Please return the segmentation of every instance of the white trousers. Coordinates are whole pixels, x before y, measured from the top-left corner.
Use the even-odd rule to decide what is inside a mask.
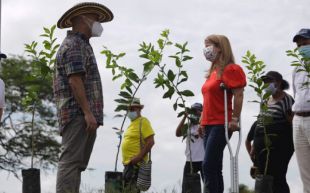
[[[310,117],[303,117],[295,115],[293,121],[293,135],[295,151],[299,168],[300,173],[303,184],[304,193],[310,193]]]

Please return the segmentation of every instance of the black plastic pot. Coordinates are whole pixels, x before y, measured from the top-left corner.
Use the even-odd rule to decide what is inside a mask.
[[[258,175],[256,176],[255,185],[255,193],[273,193],[272,187],[273,183],[273,177],[269,175]]]
[[[107,171],[106,173],[105,171],[105,193],[122,193],[122,172]]]
[[[190,174],[189,172],[189,174],[185,174],[183,178],[182,193],[201,193],[201,188],[200,175],[197,173]]]
[[[40,170],[35,168],[32,168],[23,170],[22,171],[23,182],[22,187],[22,193],[39,193],[41,192],[40,183]]]

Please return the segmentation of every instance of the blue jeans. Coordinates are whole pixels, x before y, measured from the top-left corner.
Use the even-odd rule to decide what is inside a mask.
[[[205,129],[204,143],[205,151],[205,155],[203,163],[204,185],[204,193],[223,193],[224,189],[223,177],[222,173],[223,159],[223,154],[225,146],[226,146],[225,131],[224,125],[207,125]]]

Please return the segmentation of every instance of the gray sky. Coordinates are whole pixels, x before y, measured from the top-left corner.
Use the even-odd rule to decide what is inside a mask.
[[[171,41],[182,42],[188,41],[193,60],[185,65],[190,77],[184,88],[190,88],[197,95],[187,100],[188,105],[196,101],[201,102],[202,98],[200,90],[204,80],[204,74],[210,65],[204,58],[202,52],[204,38],[210,34],[224,34],[230,39],[236,60],[244,69],[241,59],[247,50],[251,50],[267,64],[267,70],[278,70],[290,83],[292,69],[289,65],[291,59],[285,55],[285,51],[295,47],[292,41],[293,36],[300,28],[309,27],[310,12],[305,10],[309,7],[309,0],[271,0],[267,1],[255,0],[193,0],[189,1],[181,0],[162,0],[152,1],[132,0],[128,1],[114,0],[107,0],[103,1],[95,1],[105,5],[111,9],[115,17],[111,23],[103,24],[104,30],[102,37],[91,39],[97,59],[103,83],[105,103],[105,125],[99,129],[97,139],[89,165],[95,171],[88,171],[83,174],[82,180],[87,189],[104,187],[104,172],[113,170],[118,140],[112,127],[120,125],[120,120],[113,119],[115,105],[113,101],[117,96],[120,87],[119,82],[112,82],[111,72],[105,68],[105,58],[100,54],[103,44],[116,52],[126,52],[127,54],[123,62],[141,71],[143,61],[139,60],[137,52],[138,46],[142,41],[155,42],[162,30],[169,28]],[[161,98],[163,92],[152,85],[153,79],[156,73],[152,73],[138,94],[145,105],[143,113],[151,122],[156,134],[155,138],[156,142],[152,155],[153,161],[153,190],[161,190],[165,188],[179,187],[185,160],[185,144],[175,137],[175,129],[179,121],[172,107],[172,102]],[[2,52],[13,55],[24,55],[24,44],[38,39],[43,26],[49,27],[56,23],[62,14],[68,9],[80,1],[65,0],[2,0],[2,39],[1,44]],[[245,96],[242,120],[243,124],[242,131],[243,138],[239,161],[240,175],[240,182],[253,188],[254,182],[249,175],[249,170],[251,163],[244,146],[244,140],[258,110],[258,106],[247,101],[255,99],[253,92],[247,86]],[[292,193],[302,193],[302,186],[294,154],[289,166],[287,178]],[[12,176],[0,171],[0,192],[15,193],[21,192],[22,184]],[[56,179],[55,172],[42,173],[41,180],[41,188],[43,193],[54,192]],[[226,148],[225,152],[223,173],[225,182],[225,191],[230,187],[229,155]],[[56,30],[59,44],[66,34],[66,30]],[[236,138],[231,141],[236,145]],[[122,169],[120,162],[118,168]]]

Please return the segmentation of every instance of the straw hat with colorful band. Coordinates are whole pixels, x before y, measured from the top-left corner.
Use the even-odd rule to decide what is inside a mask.
[[[83,2],[85,3],[80,3],[74,6],[64,13],[57,23],[57,27],[61,29],[63,28],[67,28],[72,27],[72,24],[71,19],[79,15],[86,14],[94,14],[98,16],[98,22],[102,23],[103,22],[108,22],[112,20],[113,18],[113,13],[108,8],[101,4],[92,2]]]
[[[138,98],[134,98],[133,97],[132,102],[133,103],[125,105],[129,107],[128,108],[134,107],[138,107],[142,109],[142,108],[145,106],[140,103],[140,99]]]

